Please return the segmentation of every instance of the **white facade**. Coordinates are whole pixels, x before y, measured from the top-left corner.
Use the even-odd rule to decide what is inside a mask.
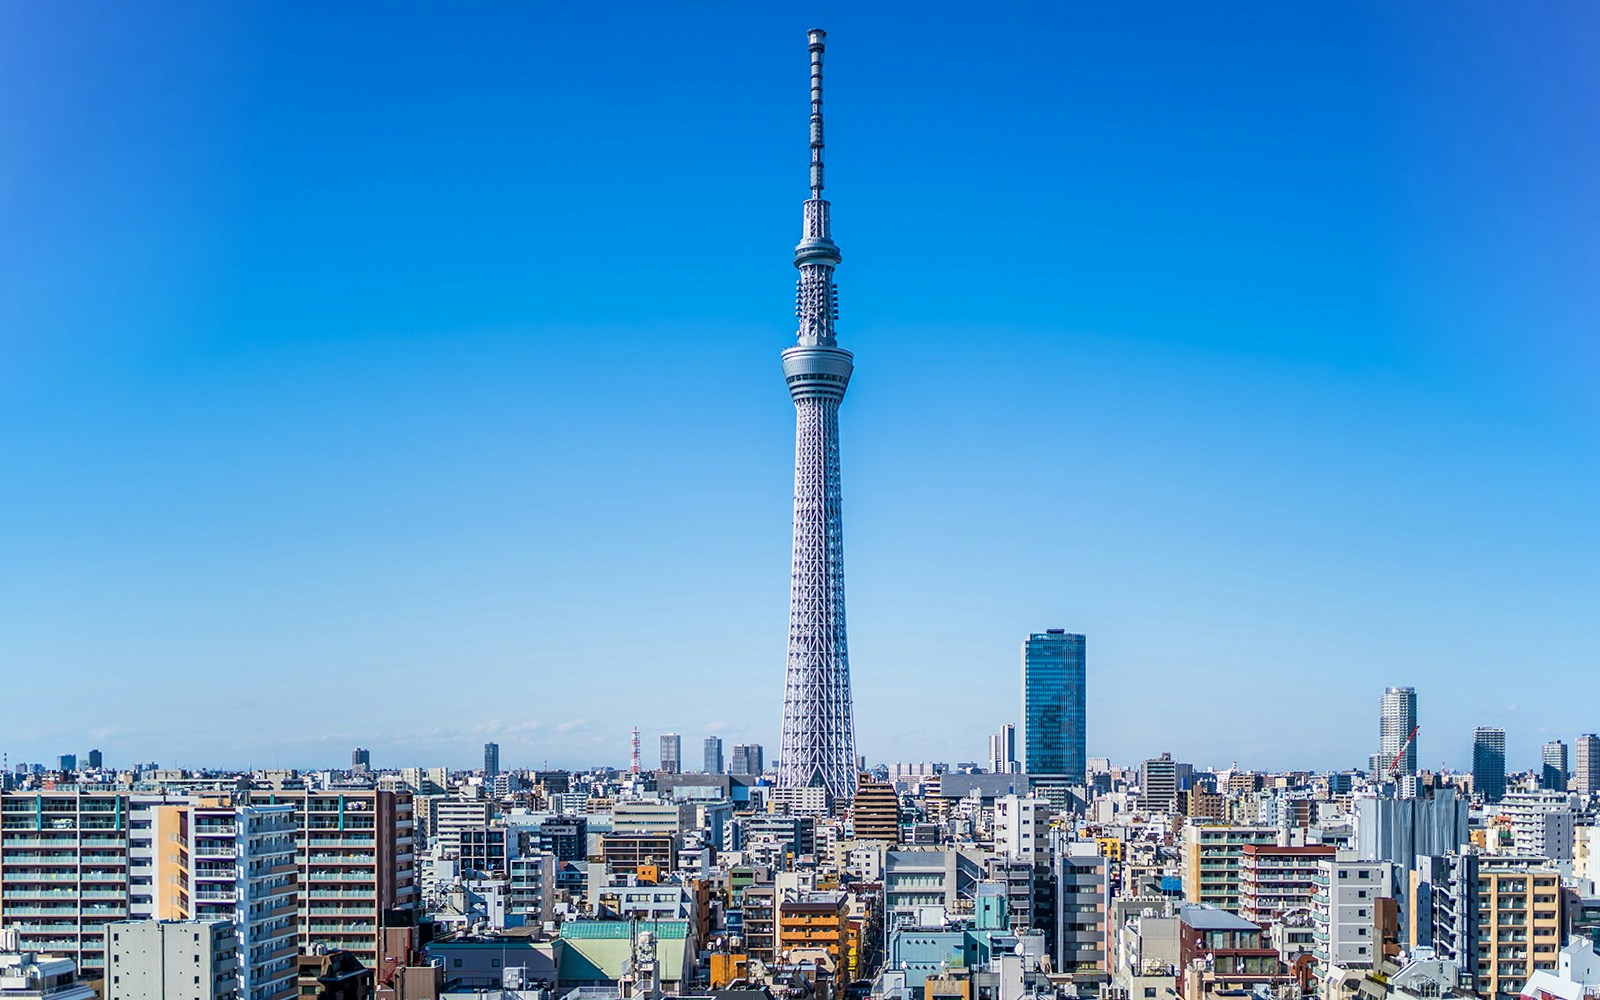
[[[239,940],[234,926],[229,920],[193,920],[173,921],[137,920],[108,924],[106,931],[107,970],[103,984],[105,1000],[237,1000],[241,995]]]
[[[190,866],[192,911],[197,920],[226,920],[236,926],[242,1000],[290,1000],[297,990],[298,956],[296,825],[292,807],[285,805],[236,806],[220,802],[196,804],[191,813]]]
[[[1377,935],[1377,902],[1390,895],[1392,863],[1338,859],[1323,859],[1318,866],[1312,905],[1314,951],[1319,976],[1325,976],[1332,969],[1366,968],[1373,966],[1381,947]]]
[[[1574,812],[1567,793],[1554,791],[1509,792],[1500,804],[1500,812],[1511,819],[1514,849],[1518,854],[1531,855],[1556,860],[1571,860],[1573,856]]]
[[[1051,807],[1047,800],[1011,795],[995,798],[994,815],[995,851],[1008,859],[1038,864],[1048,859],[1048,841]]]

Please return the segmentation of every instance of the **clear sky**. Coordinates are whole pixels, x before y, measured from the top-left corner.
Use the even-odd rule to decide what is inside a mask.
[[[1472,725],[1504,725],[1511,767],[1533,766],[1540,742],[1600,728],[1600,5],[1577,3],[1000,5],[532,4],[53,4],[0,4],[0,658],[11,763],[100,746],[113,764],[339,766],[359,743],[380,766],[475,763],[493,737],[507,766],[625,763],[629,730],[682,732],[690,761],[706,732],[777,748],[787,614],[793,419],[777,357],[793,336],[791,261],[806,182],[807,27],[828,28],[828,188],[842,251],[840,339],[858,361],[842,417],[850,630],[860,746],[870,760],[981,759],[986,732],[1018,716],[1019,645],[1029,631],[1062,626],[1089,636],[1089,753],[1131,762],[1166,749],[1202,765],[1354,767],[1376,748],[1382,687],[1418,687],[1424,766],[1468,766]]]

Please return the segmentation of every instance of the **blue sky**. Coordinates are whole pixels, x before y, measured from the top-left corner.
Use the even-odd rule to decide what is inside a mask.
[[[828,181],[841,248],[841,340],[858,358],[843,425],[850,629],[861,749],[873,760],[980,758],[986,732],[1018,716],[1018,647],[1029,630],[1063,626],[1089,635],[1089,752],[1130,762],[1166,749],[1202,765],[1352,767],[1374,749],[1382,687],[1418,687],[1424,764],[1468,765],[1472,725],[1505,725],[1511,766],[1532,766],[1541,741],[1600,729],[1600,526],[1600,138],[1600,11],[1588,4],[1014,5],[998,13],[957,6],[535,5],[497,6],[159,4],[93,9],[19,2],[0,10],[0,663],[14,712],[1,746],[15,763],[100,746],[112,761],[316,766],[368,745],[377,765],[472,764],[492,737],[508,766],[625,762],[629,730],[668,731],[777,745],[786,616],[793,420],[777,361],[793,334],[791,253],[805,193],[806,27],[828,28]]]

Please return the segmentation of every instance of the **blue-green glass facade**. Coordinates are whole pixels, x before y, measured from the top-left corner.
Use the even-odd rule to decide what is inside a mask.
[[[1086,770],[1085,636],[1058,629],[1031,634],[1023,646],[1023,736],[1025,769],[1029,775],[1065,775],[1080,783]]]

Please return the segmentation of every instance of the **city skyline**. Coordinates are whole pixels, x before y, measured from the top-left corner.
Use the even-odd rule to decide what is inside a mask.
[[[1598,728],[1582,699],[1540,697],[1589,683],[1600,654],[1593,624],[1600,470],[1592,341],[1595,183],[1593,140],[1566,127],[1598,91],[1588,21],[1468,6],[1385,11],[1273,10],[1255,22],[1177,12],[1161,31],[1112,11],[1007,14],[975,22],[953,66],[945,27],[840,9],[800,19],[754,11],[731,24],[647,10],[621,35],[578,11],[549,12],[550,23],[453,24],[410,9],[380,26],[338,11],[310,24],[270,10],[180,10],[158,25],[123,10],[83,25],[0,9],[0,141],[18,154],[0,177],[0,397],[6,481],[0,485],[0,654],[13,698],[73,709],[32,714],[1,745],[13,763],[87,750],[172,765],[334,766],[365,746],[378,767],[472,761],[492,740],[509,766],[625,762],[631,729],[778,747],[791,433],[771,357],[787,341],[797,113],[794,44],[815,21],[835,45],[830,182],[850,208],[850,344],[861,362],[844,443],[858,747],[870,759],[982,760],[988,734],[1017,719],[1016,643],[1055,626],[1090,637],[1087,755],[1133,763],[1166,750],[1199,766],[1357,768],[1374,749],[1374,705],[1386,685],[1418,688],[1422,769],[1470,768],[1474,726],[1504,727],[1508,771],[1537,766],[1541,745]],[[1246,726],[1203,727],[1191,718],[1223,685]],[[290,709],[312,694],[362,711],[308,721]],[[262,722],[214,712],[221,682]],[[659,113],[661,80],[679,88],[689,114]],[[692,267],[661,251],[667,238],[696,246]],[[564,38],[537,61],[516,38]],[[1508,691],[1507,666],[1548,686]],[[1313,688],[1313,715],[1290,711]]]

